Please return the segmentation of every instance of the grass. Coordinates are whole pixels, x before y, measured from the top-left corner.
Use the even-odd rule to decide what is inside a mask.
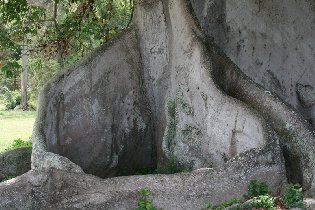
[[[32,130],[35,119],[36,112],[34,111],[0,111],[0,153],[2,152],[8,147],[12,144],[15,139],[20,139],[26,141],[30,139],[32,132]]]

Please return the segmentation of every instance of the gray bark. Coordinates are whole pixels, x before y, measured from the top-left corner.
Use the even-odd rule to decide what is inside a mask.
[[[298,84],[315,87],[315,36],[315,25],[314,21],[315,15],[315,2],[311,0],[293,1],[295,0],[281,0],[277,1],[269,0],[247,0],[243,1],[235,0],[191,0],[192,6],[195,12],[197,19],[204,31],[220,48],[242,71],[254,81],[293,107],[312,123],[314,119],[315,106],[310,107],[306,107],[298,96]],[[315,121],[312,126],[315,128]]]
[[[28,62],[27,49],[27,45],[23,45],[22,48],[22,64],[21,81],[21,105],[23,110],[27,110],[28,108],[27,90],[27,70]]]
[[[152,193],[154,205],[159,208],[172,209],[191,209],[203,207],[207,198],[215,204],[233,197],[241,198],[250,180],[257,179],[268,182],[270,188],[278,191],[286,181],[285,172],[290,181],[299,182],[311,197],[315,194],[315,135],[310,126],[300,114],[246,76],[241,71],[209,37],[205,36],[195,22],[186,0],[137,0],[135,4],[135,8],[132,26],[114,40],[98,49],[91,55],[80,63],[55,78],[44,87],[40,95],[38,113],[33,132],[32,172],[16,180],[11,184],[0,185],[0,207],[59,208],[85,208],[130,209],[135,208],[138,188],[148,187]],[[116,176],[127,164],[133,169],[139,166],[153,166],[174,162],[180,168],[194,170],[193,172],[170,175],[154,175],[110,178],[102,181],[83,172],[105,177]],[[29,191],[16,193],[23,187]],[[197,169],[212,167],[215,169]]]

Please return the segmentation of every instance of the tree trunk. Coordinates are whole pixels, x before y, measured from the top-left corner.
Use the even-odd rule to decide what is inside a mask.
[[[243,0],[245,1],[233,0],[190,0],[190,1],[200,24],[204,31],[237,66],[254,81],[261,85],[267,90],[276,95],[296,109],[307,119],[311,121],[315,116],[315,103],[314,96],[308,96],[309,89],[315,89],[315,73],[314,69],[315,63],[315,30],[314,24],[315,14],[314,10],[315,6],[315,2],[306,0],[299,1],[291,0],[265,1]],[[303,86],[307,88],[297,88]]]
[[[28,62],[27,49],[27,45],[23,45],[22,50],[22,64],[21,81],[21,102],[22,110],[27,110],[28,108],[27,90],[27,70]]]
[[[44,87],[39,98],[38,113],[33,132],[32,168],[37,170],[31,172],[11,185],[3,186],[4,208],[8,200],[12,200],[9,192],[22,186],[27,186],[28,192],[18,194],[21,198],[16,206],[39,208],[47,207],[63,209],[73,207],[75,200],[79,207],[113,209],[136,208],[137,189],[148,187],[151,191],[154,205],[158,208],[169,209],[202,209],[207,199],[216,204],[232,198],[243,198],[250,180],[256,179],[267,182],[272,190],[279,190],[286,180],[285,175],[292,181],[301,183],[308,195],[315,196],[315,136],[309,126],[301,116],[277,98],[245,76],[217,45],[209,40],[195,22],[187,0],[136,0],[133,21],[131,27],[109,43],[96,50],[92,55],[76,66],[55,78]],[[120,175],[124,172],[131,176],[140,168],[161,168],[166,168],[192,170],[201,169],[193,172],[171,175],[158,175],[127,177],[119,177],[103,181],[84,175],[82,171],[104,178]],[[34,192],[29,205],[21,202]],[[285,156],[285,163],[279,144],[279,139]],[[82,186],[83,190],[78,190],[75,186]],[[52,199],[47,199],[52,195],[57,195]],[[70,177],[76,177],[73,181]]]
[[[45,116],[47,142],[48,150],[65,156],[79,165],[86,171],[102,177],[116,176],[123,167],[129,166],[130,171],[139,166],[152,167],[159,165],[167,165],[173,161],[178,168],[187,169],[196,169],[204,167],[219,167],[236,156],[251,149],[262,147],[270,142],[270,125],[278,132],[286,152],[288,171],[294,171],[294,175],[289,175],[290,179],[300,183],[307,189],[315,188],[312,176],[315,175],[314,154],[314,136],[301,116],[293,112],[276,98],[244,76],[231,60],[207,38],[195,23],[185,0],[137,0],[135,4],[133,26],[112,43],[98,51],[98,55],[90,58],[88,62],[78,67],[68,76],[56,80],[45,97],[43,109],[50,109]],[[95,107],[95,112],[101,111],[95,121],[91,110],[83,107]],[[219,3],[220,8],[217,12],[221,19],[225,4]],[[294,165],[289,157],[294,157],[299,163]],[[108,148],[104,157],[104,150],[95,150],[95,148]],[[131,158],[135,150],[142,154]],[[104,128],[107,132],[94,132]],[[136,147],[140,141],[143,147]],[[106,84],[105,90],[100,84]],[[105,138],[109,141],[99,141]],[[78,104],[78,98],[82,98]]]

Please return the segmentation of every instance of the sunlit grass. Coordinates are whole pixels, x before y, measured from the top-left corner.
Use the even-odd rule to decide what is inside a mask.
[[[25,141],[30,139],[32,132],[32,130],[35,119],[36,112],[34,111],[24,111],[26,112],[18,111],[0,111],[0,152],[3,152],[6,148],[12,144],[15,139],[19,139],[19,138]]]

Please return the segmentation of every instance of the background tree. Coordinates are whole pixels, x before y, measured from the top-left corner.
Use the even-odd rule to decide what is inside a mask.
[[[0,11],[0,16],[1,20],[0,25],[1,29],[0,36],[0,59],[2,102],[5,95],[13,95],[9,93],[13,91],[21,90],[22,96],[15,99],[9,98],[18,102],[12,103],[9,99],[9,104],[6,108],[13,108],[22,99],[24,110],[27,106],[26,100],[29,99],[31,107],[35,107],[35,102],[40,86],[62,68],[71,65],[93,49],[106,42],[129,24],[133,6],[132,1],[126,0],[86,0],[82,1],[74,0],[56,0],[49,3],[44,7],[29,5],[26,0],[19,0],[7,1],[1,0]],[[29,97],[26,94],[26,89],[30,91]],[[24,80],[29,74],[29,81]],[[21,85],[18,84],[22,78]],[[24,59],[24,65],[21,64]],[[21,71],[23,65],[23,71]]]

